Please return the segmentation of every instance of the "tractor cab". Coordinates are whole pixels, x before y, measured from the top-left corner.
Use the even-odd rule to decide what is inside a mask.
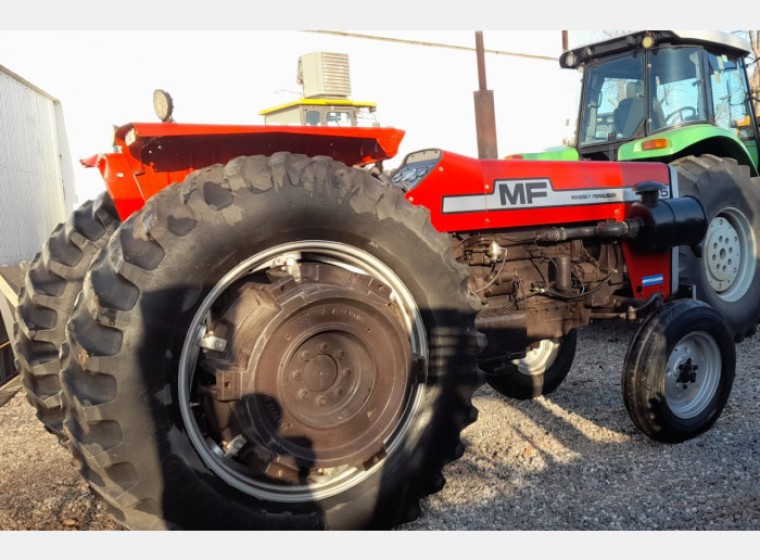
[[[752,107],[744,58],[751,51],[746,41],[734,35],[718,32],[641,31],[567,51],[559,58],[562,68],[578,68],[583,70],[581,102],[575,146],[580,158],[598,160],[638,160],[671,161],[677,157],[710,153],[724,157],[732,157],[749,166],[755,176],[758,168],[757,122]]]
[[[297,81],[302,87],[303,94],[301,99],[259,111],[268,125],[327,126],[346,127],[379,126],[375,116],[376,104],[372,102],[356,101],[349,99],[351,92],[348,54],[321,52],[312,52],[299,57],[297,75]]]
[[[304,99],[287,103],[261,111],[260,114],[264,116],[265,124],[272,125],[327,126],[346,127],[369,126],[379,126],[375,114],[377,104],[370,102],[359,102],[346,99]]]

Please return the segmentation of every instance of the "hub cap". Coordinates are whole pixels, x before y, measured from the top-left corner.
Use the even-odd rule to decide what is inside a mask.
[[[364,480],[401,444],[419,407],[427,360],[427,343],[423,323],[411,293],[394,273],[372,255],[351,246],[331,242],[309,241],[282,245],[253,256],[226,275],[205,298],[192,323],[181,355],[179,382],[181,412],[192,443],[207,466],[230,485],[250,495],[280,502],[313,500],[339,493]]]
[[[665,393],[667,404],[675,416],[684,419],[693,418],[707,409],[718,388],[721,373],[722,361],[718,345],[713,337],[702,331],[695,331],[680,340],[671,353],[666,366]]]
[[[520,373],[527,376],[535,376],[542,375],[554,364],[562,344],[549,339],[545,339],[540,341],[539,345],[535,348],[528,351],[524,357],[512,361]]]
[[[737,301],[746,293],[754,278],[755,239],[748,220],[743,213],[733,208],[728,208],[723,211],[710,222],[705,240],[705,256],[704,261],[709,284],[721,299],[728,302]]]

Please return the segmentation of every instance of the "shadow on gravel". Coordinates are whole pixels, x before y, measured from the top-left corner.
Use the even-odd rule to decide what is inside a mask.
[[[564,384],[553,394],[527,402],[504,398],[488,387],[481,388],[473,401],[480,411],[478,423],[464,431],[467,450],[463,458],[446,469],[447,486],[441,494],[428,499],[420,521],[402,527],[407,530],[461,529],[488,530],[760,530],[760,493],[755,478],[760,469],[760,457],[756,452],[760,440],[759,407],[760,381],[756,359],[760,344],[755,338],[738,345],[737,381],[724,413],[712,429],[698,437],[677,445],[659,444],[636,430],[624,407],[619,379],[627,346],[635,331],[635,324],[595,325],[581,332],[576,361]]]

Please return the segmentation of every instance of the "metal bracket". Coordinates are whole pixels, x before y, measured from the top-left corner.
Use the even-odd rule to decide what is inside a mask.
[[[284,268],[287,273],[299,284],[302,280],[300,262],[302,255],[298,251],[293,253],[287,253],[273,259],[272,263],[272,267],[279,267]]]
[[[213,332],[208,332],[203,335],[200,339],[198,343],[201,348],[208,350],[217,352],[221,352],[225,351],[227,344],[227,340],[221,337],[215,336]]]

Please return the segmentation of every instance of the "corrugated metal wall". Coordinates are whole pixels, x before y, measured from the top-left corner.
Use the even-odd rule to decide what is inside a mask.
[[[59,141],[65,142],[65,134],[60,134],[61,119],[60,102],[0,66],[0,264],[12,264],[31,259],[47,239],[55,226],[66,219],[72,207],[71,193],[65,193]]]

